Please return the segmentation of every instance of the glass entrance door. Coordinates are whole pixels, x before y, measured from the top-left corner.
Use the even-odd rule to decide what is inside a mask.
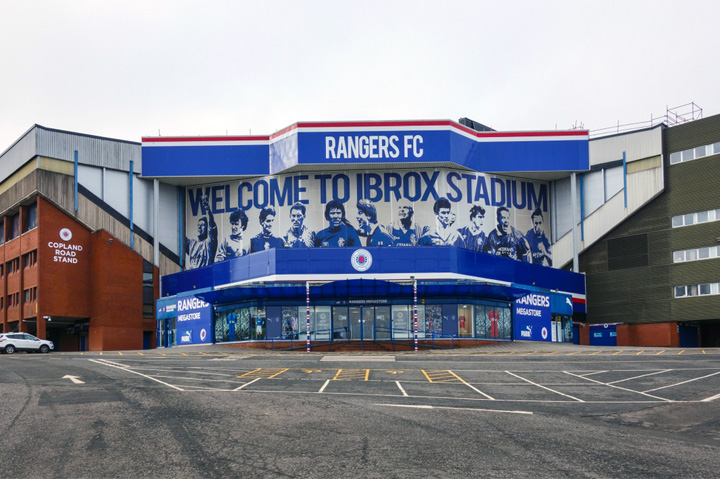
[[[350,335],[350,339],[357,340],[373,340],[373,330],[375,323],[375,306],[366,306],[364,307],[350,307],[348,311]]]
[[[362,339],[362,307],[349,307],[349,324],[350,334],[349,339],[353,340],[357,340]]]
[[[363,329],[363,339],[369,341],[374,340],[373,336],[373,332],[375,316],[375,307],[362,307]]]

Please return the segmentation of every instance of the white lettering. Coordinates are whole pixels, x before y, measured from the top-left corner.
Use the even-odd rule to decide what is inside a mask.
[[[179,300],[177,304],[177,310],[182,311],[193,310],[203,308],[209,306],[209,304],[197,298],[193,297],[194,298],[188,298]]]
[[[522,298],[517,299],[516,302],[518,304],[522,304],[547,308],[550,307],[549,296],[537,294],[530,294]]]
[[[330,136],[326,136],[325,138],[326,150],[326,158],[336,158],[335,153],[335,138],[334,138]]]
[[[358,158],[385,159],[396,158],[400,157],[399,137],[395,135],[390,136],[382,135],[358,135],[354,136],[325,137],[325,158],[330,159],[354,159]],[[405,157],[421,158],[424,153],[422,135],[407,135],[403,137]]]

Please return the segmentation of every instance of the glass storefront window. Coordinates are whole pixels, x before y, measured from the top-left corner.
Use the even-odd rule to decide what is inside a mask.
[[[458,329],[459,333],[459,337],[473,337],[473,305],[458,305],[458,318],[459,324]]]
[[[489,339],[511,339],[512,335],[512,322],[511,311],[508,307],[485,305],[475,305],[474,311],[475,323],[475,337]]]
[[[283,339],[299,339],[300,308],[296,306],[282,306],[282,312],[281,333]]]
[[[330,330],[332,326],[331,315],[331,306],[316,306],[315,308],[311,307],[311,332],[314,332],[314,336],[310,339],[325,340],[329,339]]]
[[[396,338],[408,338],[413,336],[410,323],[410,311],[413,306],[405,305],[392,305],[392,326],[395,339]]]
[[[250,310],[251,321],[250,324],[251,339],[255,340],[266,339],[266,314],[265,307],[251,307]]]
[[[442,334],[442,305],[426,305],[424,308],[424,329],[427,337],[438,336]]]
[[[375,327],[375,335],[376,339],[391,339],[391,308],[388,306],[376,306]]]

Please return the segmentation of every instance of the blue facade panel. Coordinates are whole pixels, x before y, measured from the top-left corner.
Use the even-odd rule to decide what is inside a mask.
[[[191,177],[224,176],[257,175],[269,175],[269,145],[215,145],[209,144],[201,146],[142,146],[142,177]]]
[[[566,271],[516,261],[508,258],[451,247],[419,247],[371,247],[365,248],[372,254],[372,266],[361,276],[370,279],[382,274],[402,274],[408,276],[421,273],[429,277],[435,272],[440,279],[446,273],[454,273],[491,281],[501,281],[520,287],[534,283],[536,288],[560,289],[568,293],[585,295],[585,283],[583,275]],[[225,261],[206,267],[165,276],[161,279],[163,296],[170,296],[195,289],[207,289],[242,281],[247,281],[272,275],[302,276],[306,278],[315,276],[318,281],[329,275],[336,275],[338,279],[361,275],[353,267],[350,260],[355,248],[318,248],[294,249],[286,248],[259,252],[239,258]]]
[[[143,167],[142,175],[146,177],[176,177],[245,176],[276,174],[298,165],[396,163],[427,163],[450,162],[479,172],[496,173],[558,171],[585,171],[589,169],[589,153],[587,132],[568,132],[468,133],[455,124],[446,121],[436,122],[371,123],[350,127],[337,124],[326,127],[322,125],[301,125],[276,138],[254,137],[234,142],[232,138],[144,138],[142,147]]]

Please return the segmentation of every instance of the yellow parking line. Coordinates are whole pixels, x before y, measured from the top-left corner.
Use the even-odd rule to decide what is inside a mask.
[[[643,350],[642,350],[635,355],[639,355],[643,353],[645,351]]]
[[[686,350],[681,350],[681,351],[677,353],[679,355],[684,353],[685,351]]]
[[[369,369],[364,370],[366,371],[365,377],[365,381],[368,381],[369,377]]]
[[[577,352],[574,352],[566,354],[567,355],[574,355],[579,354],[579,351],[575,351]]]
[[[659,355],[665,352],[665,350],[661,350],[663,351],[659,351],[658,353],[655,354],[658,355]]]
[[[429,382],[433,383],[448,382],[452,382],[461,379],[450,370],[433,370],[429,371],[429,375],[425,370],[422,370]]]
[[[251,371],[239,376],[236,376],[239,378],[246,377],[254,375],[258,373],[262,370],[262,368],[258,368],[258,369]]]
[[[703,348],[702,353],[702,354],[706,354],[705,350]]]
[[[268,380],[270,378],[273,378],[280,375],[281,374],[287,371],[290,368],[286,368],[270,376],[268,376]]]
[[[614,353],[613,354],[613,355],[617,355],[622,353],[623,351],[624,350],[619,350],[621,351],[618,351]]]
[[[595,352],[590,354],[591,355],[596,355],[601,353],[604,351],[599,351]]]

